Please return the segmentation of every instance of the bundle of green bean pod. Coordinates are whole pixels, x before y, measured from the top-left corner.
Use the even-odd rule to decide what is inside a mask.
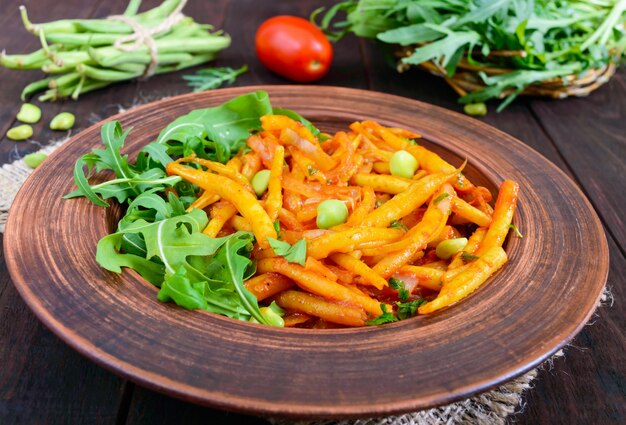
[[[70,19],[38,24],[30,23],[25,7],[20,7],[22,20],[26,29],[40,39],[43,48],[29,54],[8,55],[3,50],[0,54],[0,65],[13,69],[40,69],[51,76],[27,85],[22,92],[22,99],[41,91],[40,102],[69,97],[76,99],[84,93],[105,87],[116,82],[179,70],[210,61],[222,50],[230,46],[230,37],[221,31],[214,31],[211,25],[197,23],[192,18],[182,15],[181,10],[187,0],[166,0],[156,8],[138,14],[141,0],[130,0],[124,15],[107,17],[103,19]]]

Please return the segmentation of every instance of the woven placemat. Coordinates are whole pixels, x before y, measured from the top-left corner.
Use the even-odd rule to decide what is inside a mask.
[[[551,368],[553,359],[564,355],[562,349],[538,368],[534,369],[519,377],[494,389],[464,400],[439,407],[401,415],[381,418],[370,418],[355,420],[329,421],[299,421],[268,419],[272,423],[278,425],[387,425],[395,424],[408,425],[422,425],[443,424],[447,425],[474,424],[505,424],[508,417],[523,410],[523,393],[532,387],[532,381],[536,378],[539,368]],[[0,233],[4,232],[4,228],[11,204],[17,192],[23,183],[33,170],[25,164],[23,159],[19,158],[11,163],[3,165],[0,169]],[[69,139],[65,138],[51,143],[38,152],[48,154],[55,150]],[[610,295],[606,290],[601,299],[600,305],[610,299]]]

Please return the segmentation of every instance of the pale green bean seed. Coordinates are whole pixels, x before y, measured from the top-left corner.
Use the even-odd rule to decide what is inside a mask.
[[[317,227],[321,229],[326,229],[346,222],[348,215],[348,210],[345,204],[338,200],[327,200],[320,203],[317,208],[317,220],[316,218]]]
[[[37,168],[47,157],[47,155],[43,153],[41,153],[35,152],[37,153],[33,153],[26,155],[23,159],[24,163],[28,166],[33,169]]]
[[[260,310],[263,316],[271,326],[284,327],[284,319],[275,311],[269,307],[261,307]]]
[[[471,104],[468,104],[464,105],[464,112],[469,115],[476,116],[483,116],[487,114],[487,108],[485,103],[475,103]]]
[[[468,238],[456,238],[452,239],[445,240],[439,243],[436,248],[436,255],[441,259],[447,260],[453,255],[460,252],[464,249],[468,242]]]
[[[260,307],[260,311],[263,316],[267,321],[269,325],[279,327],[284,327],[284,320],[277,312],[272,309],[268,307]],[[258,319],[257,321],[254,317],[250,317],[249,322],[259,324]]]
[[[62,112],[53,118],[50,123],[50,129],[63,131],[72,128],[75,122],[75,117],[72,113],[66,112]]]
[[[270,170],[261,170],[255,174],[252,179],[251,184],[253,189],[257,195],[259,197],[263,195],[267,189],[269,184],[270,176]]]
[[[12,128],[6,134],[8,138],[12,140],[19,141],[27,139],[32,136],[33,132],[32,126],[25,124]]]
[[[21,106],[21,108],[16,117],[19,121],[30,124],[37,123],[41,118],[42,113],[40,108],[30,103],[26,103]]]
[[[413,177],[415,172],[419,168],[419,163],[415,157],[408,152],[403,150],[401,150],[394,153],[391,158],[389,163],[390,171],[393,176],[397,176],[407,178],[409,179]]]

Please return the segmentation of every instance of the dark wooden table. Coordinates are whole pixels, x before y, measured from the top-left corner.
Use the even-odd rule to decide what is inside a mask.
[[[604,225],[610,250],[610,269],[608,284],[615,298],[612,304],[599,309],[589,325],[574,339],[563,357],[554,361],[553,367],[541,370],[532,390],[526,393],[524,410],[513,418],[517,424],[626,424],[626,351],[624,299],[626,295],[626,229],[624,225],[626,162],[626,68],[622,68],[611,82],[586,98],[562,100],[520,99],[501,113],[490,112],[484,121],[516,137],[543,154],[571,176],[592,202]],[[265,423],[262,419],[214,410],[183,402],[137,386],[104,370],[77,354],[41,325],[22,301],[11,283],[3,257],[0,253],[0,423],[142,424],[169,423]],[[184,12],[197,19],[222,28],[232,36],[233,44],[214,65],[237,67],[247,63],[252,70],[237,80],[237,85],[284,84],[289,82],[265,70],[254,55],[254,32],[262,21],[277,14],[307,15],[317,7],[333,3],[329,1],[315,1],[190,0]],[[381,91],[425,101],[458,111],[457,96],[443,81],[420,71],[411,71],[399,76],[382,50],[373,43],[347,37],[335,46],[335,57],[331,71],[319,84],[344,86]],[[42,105],[46,119],[34,126],[34,141],[16,143],[3,137],[0,142],[0,164],[8,163],[61,135],[45,128],[49,118],[60,111],[72,111],[77,117],[76,131],[132,105],[189,91],[179,72],[156,77],[149,81],[126,83],[81,97],[79,102],[60,102]],[[42,1],[3,0],[0,18],[0,47],[12,54],[36,49],[39,41],[22,29],[17,6],[26,2],[33,22],[72,17],[101,17],[124,11],[126,0],[86,0]],[[21,88],[40,75],[36,72],[20,72],[0,69],[0,134],[4,135],[15,122]],[[145,7],[159,2],[150,0]]]

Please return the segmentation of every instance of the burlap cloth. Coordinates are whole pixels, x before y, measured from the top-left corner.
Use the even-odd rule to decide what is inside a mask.
[[[291,421],[269,419],[273,423],[279,425],[384,425],[398,424],[403,425],[420,425],[443,424],[447,425],[466,424],[505,424],[510,416],[521,411],[524,407],[523,394],[527,389],[532,388],[532,381],[536,378],[539,368],[551,367],[553,358],[564,355],[562,349],[544,364],[511,381],[492,390],[458,402],[439,407],[397,416],[337,421]],[[0,232],[3,232],[10,206],[19,188],[33,170],[26,165],[22,159],[18,158],[14,162],[3,165],[0,169]],[[50,143],[39,152],[49,154],[69,139],[64,139]],[[605,292],[602,298],[601,303],[607,300],[611,295]]]

